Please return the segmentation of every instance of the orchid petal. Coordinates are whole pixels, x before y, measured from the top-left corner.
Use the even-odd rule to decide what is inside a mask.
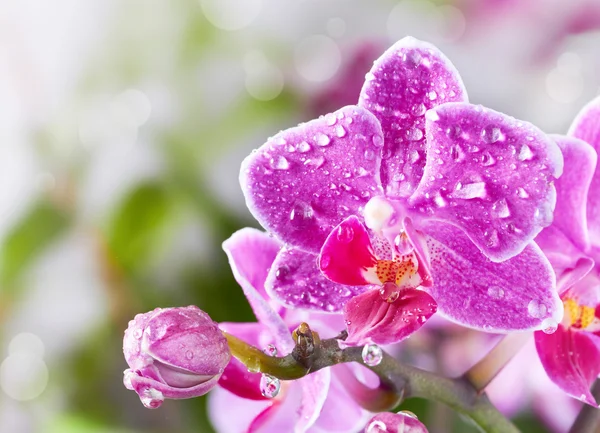
[[[546,334],[539,331],[535,333],[535,342],[539,357],[550,379],[566,393],[592,406],[598,406],[589,389],[592,383],[600,373],[600,347],[598,338],[586,332],[572,330],[560,325],[553,334]]]
[[[169,399],[185,399],[197,397],[206,394],[218,384],[219,376],[215,376],[208,380],[197,385],[183,388],[172,386],[165,383],[159,382],[149,377],[143,377],[131,370],[126,370],[130,374],[126,374],[126,380],[129,382],[127,388],[133,390],[141,397],[149,390],[162,393],[162,397]]]
[[[545,228],[534,240],[542,250],[551,264],[557,277],[557,285],[558,293],[561,293],[572,286],[580,280],[589,272],[594,268],[594,260],[583,253],[572,242],[566,235],[553,224],[549,227]]]
[[[375,267],[377,262],[366,227],[360,221],[356,216],[349,216],[331,231],[322,247],[319,261],[320,269],[327,278],[339,284],[354,285],[364,285],[378,283],[365,278],[366,269]]]
[[[467,101],[467,94],[458,72],[448,59],[434,46],[407,36],[399,41],[390,48],[376,61],[368,74],[359,99],[359,105],[373,112],[380,121],[384,134],[381,180],[388,197],[407,197],[414,191],[422,176],[425,160],[424,115],[427,110],[442,103],[453,101]]]
[[[232,358],[219,379],[219,385],[237,396],[248,399],[257,400],[263,400],[265,399],[260,390],[261,373],[251,373],[244,364],[235,358]],[[219,325],[221,329],[233,335],[254,346],[263,347],[272,342],[264,340],[269,338],[268,331],[261,323],[230,323],[224,322]]]
[[[562,172],[562,156],[557,145],[532,125],[482,107],[463,103],[448,103],[429,111],[426,122],[428,153],[423,179],[411,199],[414,208],[436,219],[441,219],[461,227],[482,252],[492,260],[498,262],[517,255],[545,226],[551,224],[556,195],[553,180]]]
[[[596,153],[600,153],[600,97],[596,97],[582,109],[575,119],[568,134],[589,143],[595,149]],[[600,170],[596,170],[593,177],[590,185],[587,206],[588,229],[589,229],[591,240],[595,245],[600,246]]]
[[[557,204],[554,214],[553,225],[563,231],[582,252],[587,249],[590,243],[587,224],[586,205],[589,189],[597,163],[597,155],[594,149],[587,143],[578,139],[564,136],[551,136],[561,149],[565,161],[563,174],[555,183],[557,195]]]
[[[212,425],[217,432],[247,433],[252,421],[268,408],[274,406],[274,401],[270,399],[261,401],[242,398],[224,389],[217,387],[209,394],[207,406],[208,412],[208,416]],[[232,416],[231,412],[222,408],[235,408],[235,416]]]
[[[370,420],[365,430],[365,433],[377,432],[398,433],[428,433],[427,428],[414,415],[401,412],[398,413],[384,412],[376,415]]]
[[[298,381],[302,389],[302,395],[300,405],[298,412],[298,420],[295,425],[294,430],[295,433],[303,433],[310,429],[317,420],[319,418],[328,395],[331,381],[331,373],[330,369],[324,369],[317,372],[312,373]]]
[[[248,207],[252,213],[263,226],[285,242],[314,253],[318,253],[324,240],[334,226],[346,216],[357,213],[359,208],[365,205],[371,196],[380,193],[378,176],[381,156],[381,149],[375,145],[383,141],[379,121],[369,111],[357,106],[347,106],[333,113],[279,133],[260,148],[247,157],[242,164],[240,180]]]
[[[555,275],[550,264],[538,246],[532,241],[519,255],[500,263],[492,262],[478,250],[462,231],[454,226],[436,221],[432,221],[420,228],[428,235],[428,243],[431,256],[431,268],[434,285],[427,290],[438,303],[438,311],[447,318],[460,324],[480,330],[495,332],[504,332],[533,329],[542,329],[545,319],[559,324],[563,316],[563,305],[556,292],[555,283]]]
[[[436,301],[424,291],[404,288],[400,291],[398,299],[391,303],[383,299],[378,290],[370,290],[351,299],[344,308],[344,315],[347,323],[348,337],[345,341],[349,344],[356,345],[369,343],[388,344],[399,342],[419,329],[436,311]]]
[[[317,255],[293,248],[283,248],[278,255],[273,264],[266,283],[266,288],[269,295],[286,305],[293,308],[303,308],[331,313],[342,311],[343,306],[351,297],[363,292],[365,288],[354,286],[348,286],[332,282],[321,273],[317,265]]]
[[[269,238],[267,234],[253,228],[245,228],[236,232],[223,243],[223,248],[227,255],[235,278],[240,285],[259,322],[268,327],[272,333],[278,346],[286,353],[292,350],[293,342],[289,330],[277,312],[273,310],[264,296],[264,282],[267,271],[270,267],[275,254],[276,242]]]

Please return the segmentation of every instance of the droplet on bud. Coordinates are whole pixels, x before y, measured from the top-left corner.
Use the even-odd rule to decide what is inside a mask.
[[[273,398],[277,396],[280,390],[280,381],[279,379],[267,374],[263,374],[260,381],[260,390],[262,395],[267,398]]]
[[[378,345],[374,344],[368,344],[363,347],[362,356],[363,361],[366,365],[371,366],[376,366],[380,364],[383,358],[383,351]]]
[[[382,299],[389,303],[393,303],[399,298],[400,290],[398,286],[392,282],[386,282],[382,287],[379,292]]]
[[[552,334],[556,331],[558,327],[558,323],[552,318],[546,318],[541,322],[542,331],[547,334]]]
[[[278,352],[276,347],[272,344],[268,344],[263,350],[264,353],[270,356],[277,356]]]

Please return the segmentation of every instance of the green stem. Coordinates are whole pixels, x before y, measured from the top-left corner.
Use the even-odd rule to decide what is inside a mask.
[[[491,404],[486,395],[481,393],[465,378],[449,379],[402,363],[384,352],[382,360],[377,366],[366,366],[379,376],[382,388],[395,393],[399,398],[419,397],[443,403],[472,420],[484,433],[519,433],[518,429]],[[228,334],[224,334],[230,342],[231,353],[242,362],[252,371],[258,371],[270,374],[283,380],[299,378],[306,374],[341,363],[356,362],[364,365],[362,358],[362,347],[349,347],[341,350],[336,339],[320,340],[311,355],[309,366],[306,358],[298,360],[298,350],[282,358],[270,357],[259,350]]]

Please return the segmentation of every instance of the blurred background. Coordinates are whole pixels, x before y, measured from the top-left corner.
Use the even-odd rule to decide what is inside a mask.
[[[253,321],[253,316],[234,280],[220,245],[237,228],[256,225],[245,206],[238,182],[239,166],[244,156],[276,132],[357,101],[362,82],[373,61],[392,43],[408,34],[435,44],[453,61],[464,79],[471,100],[531,122],[548,132],[563,134],[581,106],[600,92],[600,0],[589,0],[198,0],[160,1],[156,0],[24,0],[0,2],[0,433],[57,433],[212,432],[203,398],[166,403],[156,411],[144,409],[136,394],[122,387],[122,371],[126,368],[121,349],[123,332],[133,315],[158,307],[196,304],[218,321]],[[509,373],[498,383],[500,404],[526,432],[565,432],[576,411],[576,404],[559,396],[546,406],[544,398],[553,395],[540,367],[535,374]],[[437,323],[412,338],[401,351],[406,360],[451,374],[459,374],[489,348],[490,337]],[[442,407],[411,400],[404,406],[416,412],[433,433],[470,431],[468,426]],[[526,352],[512,363],[518,367],[530,364]]]

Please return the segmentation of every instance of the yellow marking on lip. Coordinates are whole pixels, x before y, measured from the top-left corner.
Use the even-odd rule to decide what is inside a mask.
[[[391,282],[401,287],[403,283],[416,273],[417,269],[410,257],[407,260],[406,257],[399,257],[392,260],[378,260],[376,266],[376,274],[382,285],[386,283]]]
[[[583,305],[579,305],[574,299],[567,299],[562,302],[565,308],[565,317],[566,317],[568,326],[581,329],[585,329],[593,323],[595,319],[595,308]]]

